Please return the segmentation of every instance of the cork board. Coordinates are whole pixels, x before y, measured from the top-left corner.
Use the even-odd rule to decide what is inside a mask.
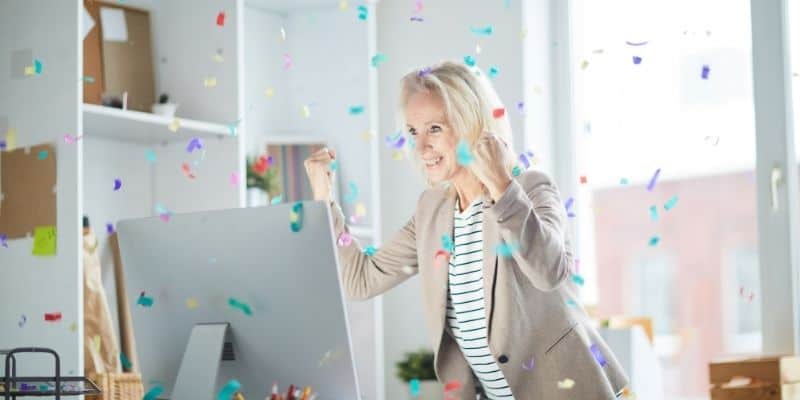
[[[84,0],[84,5],[92,18],[95,22],[95,26],[87,35],[83,41],[83,70],[84,77],[91,77],[93,82],[85,81],[83,83],[84,87],[83,98],[84,103],[102,105],[102,95],[105,89],[105,82],[103,74],[102,41],[101,33],[99,28],[100,24],[100,16],[99,5],[93,0]]]
[[[8,239],[24,238],[28,235],[32,235],[36,226],[56,226],[57,197],[55,192],[57,171],[56,162],[55,146],[48,143],[27,148],[21,148],[11,151],[0,152],[0,231],[8,236]]]

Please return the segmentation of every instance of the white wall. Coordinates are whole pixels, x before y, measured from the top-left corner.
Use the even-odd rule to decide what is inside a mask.
[[[405,72],[445,59],[455,59],[463,62],[463,56],[473,55],[480,67],[486,70],[493,65],[499,68],[500,74],[493,80],[510,116],[516,150],[521,151],[523,146],[522,119],[515,105],[530,88],[525,87],[522,75],[522,14],[520,2],[512,1],[507,9],[503,2],[448,0],[424,3],[422,23],[408,21],[414,6],[413,2],[394,0],[383,0],[378,5],[378,51],[386,54],[390,60],[379,68],[379,84],[381,119],[380,140],[397,129],[395,115],[399,79]],[[430,347],[426,333],[418,278],[415,277],[384,295],[386,399],[405,398],[408,388],[396,378],[395,364],[405,352]],[[412,214],[423,185],[408,161],[393,161],[390,149],[381,146],[380,161],[383,237],[388,238],[407,221]],[[470,26],[481,27],[492,24],[495,33],[489,38],[475,36],[469,31]],[[475,44],[480,44],[482,53],[475,55]]]
[[[56,144],[57,173],[57,254],[53,257],[35,257],[31,255],[32,239],[9,240],[8,248],[0,248],[0,269],[4,272],[0,284],[0,348],[37,346],[53,348],[60,354],[63,374],[81,374],[83,369],[82,336],[82,270],[79,263],[81,194],[76,190],[81,184],[81,160],[82,144],[65,144],[63,134],[78,134],[81,130],[78,105],[81,97],[82,51],[79,45],[79,1],[63,1],[33,0],[0,2],[0,115],[8,118],[9,126],[16,130],[17,148],[50,142]],[[10,60],[13,50],[31,49],[34,58],[41,60],[43,67],[41,75],[13,80]],[[42,375],[52,373],[52,360],[42,356],[21,356],[20,374]],[[44,313],[62,312],[62,321],[57,323],[44,322]],[[23,314],[28,322],[20,328],[17,323]],[[76,330],[70,330],[71,324],[76,324]]]

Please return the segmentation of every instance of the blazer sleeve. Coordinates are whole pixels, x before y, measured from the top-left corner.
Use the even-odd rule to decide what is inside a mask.
[[[348,246],[337,246],[343,284],[349,298],[357,300],[365,300],[383,293],[404,281],[418,272],[414,216],[390,239],[386,242],[371,256],[366,255],[358,241],[354,238]],[[344,232],[349,233],[342,210],[338,204],[330,202],[336,239]]]
[[[522,271],[536,288],[545,291],[550,291],[555,289],[570,276],[573,257],[566,233],[566,212],[561,200],[556,186],[546,174],[530,170],[517,180],[513,180],[505,192],[489,210],[488,214],[496,219],[501,239],[507,244],[513,246],[511,256]]]

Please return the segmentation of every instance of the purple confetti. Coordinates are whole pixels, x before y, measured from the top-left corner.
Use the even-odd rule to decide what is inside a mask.
[[[108,234],[110,234],[114,232],[114,228],[112,223],[106,223],[106,230]]]
[[[707,80],[710,72],[710,67],[707,65],[703,65],[701,75],[702,79]]]
[[[7,145],[6,146],[6,141],[4,140],[0,140],[0,150],[5,150]]]
[[[573,205],[574,201],[574,199],[575,198],[571,197],[565,202],[565,209],[569,218],[574,218],[575,216],[576,215],[572,212],[570,210]]]
[[[114,180],[114,191],[119,191],[122,186],[122,182],[121,179],[117,178],[115,179]]]
[[[642,58],[638,56],[633,56],[633,62],[636,66],[637,65],[641,64],[642,60]]]
[[[527,371],[529,371],[533,369],[535,364],[534,359],[532,356],[529,361],[527,361],[522,364],[522,368]]]
[[[520,113],[524,112],[524,103],[523,101],[519,101],[518,103],[517,101],[517,108]]]
[[[600,350],[597,345],[598,344],[591,344],[590,349],[595,359],[596,359],[600,366],[604,366],[608,363]]]
[[[626,44],[630,46],[641,46],[646,45],[649,41],[638,42],[634,42],[626,41]]]
[[[425,67],[418,72],[418,76],[421,77],[423,77],[433,72],[431,67]]]
[[[196,150],[202,149],[203,148],[203,144],[200,138],[196,137],[195,137],[190,140],[190,141],[186,148],[187,152],[191,153]]]
[[[410,16],[410,21],[422,22],[424,21],[422,17],[420,17],[412,16],[411,18]]]
[[[528,169],[530,165],[530,163],[527,156],[524,153],[519,155],[519,159],[520,161],[523,165],[525,169]]]
[[[657,180],[660,174],[660,168],[656,170],[649,183],[647,187],[648,192],[649,191],[652,191],[654,188]]]
[[[0,246],[7,248],[8,248],[7,239],[7,234],[0,234]]]

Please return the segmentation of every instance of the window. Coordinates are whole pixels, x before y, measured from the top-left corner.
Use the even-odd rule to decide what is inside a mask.
[[[665,2],[646,0],[576,0],[571,9],[571,44],[576,133],[574,155],[579,177],[586,177],[576,193],[563,194],[576,199],[579,259],[586,276],[596,277],[587,302],[592,303],[600,316],[641,313],[652,317],[656,333],[655,344],[662,368],[666,399],[708,399],[708,363],[714,358],[742,351],[761,351],[759,325],[760,298],[756,289],[751,301],[748,291],[758,287],[758,236],[755,167],[755,137],[752,83],[750,4],[748,0],[681,0]],[[742,296],[738,287],[748,290]]]

